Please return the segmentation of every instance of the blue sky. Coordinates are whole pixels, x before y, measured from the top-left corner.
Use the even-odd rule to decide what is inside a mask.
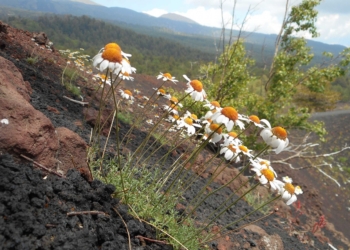
[[[175,13],[190,18],[200,24],[215,27],[222,27],[222,22],[220,4],[221,0],[160,0],[132,0],[128,1],[122,0],[91,0],[94,2],[109,7],[121,7],[126,8],[156,16],[167,13]],[[286,0],[237,0],[236,5],[235,19],[234,17],[235,28],[239,28],[242,24],[247,11],[250,10],[244,23],[243,30],[252,31],[269,34],[276,34],[279,32],[285,8]],[[317,9],[319,12],[317,23],[318,30],[321,36],[315,40],[331,44],[339,44],[350,47],[350,0],[323,0]],[[223,0],[223,10],[225,24],[231,23],[232,17],[232,9],[234,0]],[[290,0],[290,4],[298,4],[302,0]]]

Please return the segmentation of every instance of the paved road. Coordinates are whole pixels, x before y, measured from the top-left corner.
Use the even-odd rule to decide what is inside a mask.
[[[311,118],[320,118],[332,116],[342,115],[346,114],[350,114],[350,109],[346,109],[348,110],[337,110],[322,112],[316,112],[311,115]]]

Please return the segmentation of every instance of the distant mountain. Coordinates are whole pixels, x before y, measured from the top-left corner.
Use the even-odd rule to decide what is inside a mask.
[[[114,7],[109,8],[104,6],[91,4],[92,0],[4,0],[0,0],[0,6],[9,6],[14,8],[57,14],[69,14],[77,16],[81,16],[85,15],[115,24],[121,27],[128,28],[140,33],[160,37],[165,37],[190,46],[203,49],[207,52],[214,53],[222,45],[219,44],[222,29],[204,26],[198,24],[185,18],[175,14],[171,14],[157,18],[149,15],[124,8]],[[276,34],[266,34],[251,32],[243,32],[239,35],[245,39],[246,47],[251,56],[259,61],[264,61],[273,55]],[[347,47],[339,45],[331,45],[309,40],[308,43],[315,55],[316,60],[320,59],[323,51],[327,51],[337,55]],[[233,38],[238,37],[238,31],[233,31]]]
[[[176,21],[185,22],[193,24],[199,24],[197,23],[191,19],[174,13],[166,13],[168,14],[164,14],[159,17],[164,18],[165,18]]]
[[[86,4],[95,5],[101,5],[99,4],[98,4],[90,0],[72,0],[70,1],[78,2]]]

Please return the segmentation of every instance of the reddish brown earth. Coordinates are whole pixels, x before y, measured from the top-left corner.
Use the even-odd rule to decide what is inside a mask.
[[[81,78],[77,83],[81,87],[86,101],[90,102],[89,109],[67,100],[62,96],[75,97],[61,85],[62,68],[67,64],[56,50],[47,50],[44,45],[38,46],[31,39],[36,35],[29,32],[14,29],[0,22],[0,119],[9,118],[10,125],[0,124],[0,148],[1,164],[11,176],[18,171],[18,176],[27,176],[17,169],[33,168],[20,155],[24,155],[49,168],[58,174],[67,175],[67,184],[70,180],[82,182],[76,185],[77,191],[82,186],[98,192],[99,182],[86,182],[69,169],[77,169],[87,181],[92,181],[86,161],[86,152],[91,128],[96,118],[98,100],[88,82]],[[211,243],[211,249],[330,249],[328,243],[339,249],[349,249],[348,213],[347,209],[349,197],[346,193],[337,192],[338,196],[334,199],[334,188],[330,182],[324,187],[325,180],[314,169],[292,170],[283,166],[275,167],[280,174],[291,176],[303,189],[305,194],[299,197],[301,215],[297,216],[296,208],[286,206],[281,202],[274,204],[279,211],[265,219],[241,229],[228,236],[219,239]],[[26,223],[20,225],[24,234],[8,234],[0,240],[10,246],[16,242],[22,242],[16,249],[26,249],[34,247],[24,244],[43,244],[41,249],[47,249],[41,240],[45,238],[45,233],[53,234],[52,223],[47,222],[45,231],[37,221],[40,233],[35,229],[25,230]],[[137,97],[136,104],[128,108],[129,112],[141,115],[144,111],[136,106],[144,102],[142,95],[150,96],[155,88],[159,87],[159,83],[154,76],[136,75],[134,82],[126,82],[121,86],[140,90],[141,94]],[[197,211],[197,219],[199,223],[211,209],[215,209],[245,178],[238,180]],[[18,214],[9,209],[9,193],[0,192],[0,213],[5,226],[0,227],[1,231],[15,230],[7,218],[14,219]],[[227,221],[233,221],[252,209],[243,200],[211,229],[216,230]],[[117,200],[110,200],[111,187],[100,187],[107,192],[105,201],[93,200],[93,205],[71,205],[81,210],[87,206],[113,214],[111,207],[103,208],[103,204],[118,204]],[[65,189],[61,187],[49,194],[64,202],[76,202],[83,198],[71,188]],[[113,249],[117,243],[106,236],[109,227],[105,227],[95,241],[91,239],[91,249],[97,249],[103,245],[108,249]],[[234,166],[230,166],[219,175],[211,188],[228,181],[239,172]],[[138,229],[131,235],[133,247],[141,247],[141,242],[135,239],[138,234],[149,237],[155,237],[150,228],[144,225],[142,230]],[[188,202],[194,193],[198,191],[213,170],[209,170],[201,174],[203,178],[184,195]],[[200,167],[210,156],[211,152],[208,148],[196,161],[193,168],[196,172],[200,172]],[[328,222],[326,226],[313,235],[311,231],[314,224],[324,214]],[[31,199],[24,207],[32,205],[39,209],[42,200],[47,199],[47,194],[40,192],[36,195],[40,201]],[[100,216],[94,217],[80,216],[80,221],[99,227]],[[32,179],[37,181],[45,175],[36,170],[25,170]],[[130,226],[138,223],[127,215],[124,208],[122,213],[123,219],[128,220]],[[62,213],[58,219],[49,218],[58,223],[69,208],[59,209],[55,213]],[[142,249],[165,249],[170,246],[155,245],[150,248],[150,242]],[[26,59],[34,54],[40,59],[33,66]],[[127,234],[124,229],[118,236],[121,242],[127,242]],[[73,226],[76,221],[68,221],[72,226],[67,237],[71,239],[71,233],[79,230]],[[54,241],[58,250],[64,246],[64,237],[59,241]],[[143,139],[144,131],[135,131],[135,138]],[[184,90],[184,83],[179,83],[175,86],[165,83],[179,90]],[[262,216],[258,213],[244,223],[252,222]],[[26,240],[28,232],[32,232],[36,240]],[[88,234],[79,234],[81,242],[86,237],[93,237]],[[185,151],[188,146],[184,145],[174,155]],[[60,182],[60,177],[51,177],[53,183]],[[122,134],[127,130],[127,125],[121,124]],[[40,34],[41,43],[47,43],[44,35]],[[65,249],[80,248],[76,243]],[[4,187],[12,189],[17,186],[12,183]],[[26,211],[37,211],[33,207]],[[14,156],[14,162],[7,154]],[[107,119],[108,111],[102,119]],[[160,112],[159,108],[155,108],[155,112]],[[262,187],[260,193],[266,193]],[[48,217],[54,213],[46,213]],[[67,192],[73,192],[71,197]],[[11,235],[17,238],[11,240]],[[56,202],[53,206],[60,206]],[[132,146],[127,150],[133,150]],[[122,241],[120,237],[126,237]],[[3,249],[15,249],[9,247]],[[119,216],[113,215],[114,219]],[[186,201],[182,205],[186,206]]]

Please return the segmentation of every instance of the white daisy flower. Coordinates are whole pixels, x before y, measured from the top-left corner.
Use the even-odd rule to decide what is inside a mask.
[[[178,115],[177,106],[173,104],[169,104],[171,105],[163,105],[163,110],[164,110],[166,111],[170,113],[168,114],[173,114]]]
[[[187,129],[187,134],[188,136],[192,136],[196,131],[195,127],[201,128],[199,127],[202,127],[198,124],[194,123],[192,118],[188,117],[181,117],[177,122],[177,127],[178,129],[185,128]]]
[[[148,119],[147,118],[146,123],[150,125],[154,125],[153,121],[151,120],[153,119]]]
[[[240,155],[241,151],[237,142],[231,141],[233,142],[226,142],[226,143],[221,145],[220,154],[224,154],[224,158],[229,161],[235,160],[236,163],[240,162]]]
[[[184,106],[180,103],[179,102],[177,98],[173,96],[169,96],[171,95],[167,96],[163,96],[168,99],[169,99],[170,103],[180,107],[182,107]]]
[[[118,75],[121,71],[123,73],[127,71],[130,75],[132,72],[132,68],[130,64],[126,58],[132,55],[122,52],[118,44],[114,43],[110,43],[105,46],[105,47],[101,49],[99,53],[92,58],[93,63],[93,67],[97,67],[97,68],[100,72],[104,72],[107,68],[113,73]]]
[[[222,139],[223,135],[222,133],[222,129],[219,124],[211,123],[209,124],[207,124],[205,128],[205,133],[209,135],[211,135],[211,137],[210,139],[212,143],[214,143],[218,142]]]
[[[125,72],[120,74],[119,73],[119,77],[123,80],[128,80],[133,81],[134,79],[134,78],[130,76],[128,72]]]
[[[224,141],[224,145],[226,143],[233,142],[237,143],[239,145],[243,144],[241,143],[243,142],[239,139],[238,138],[238,134],[236,132],[232,131],[226,134],[223,134]]]
[[[133,101],[134,100],[134,96],[133,98],[131,91],[127,90],[123,90],[119,89],[119,91],[122,97],[123,98],[127,100],[129,100]]]
[[[162,79],[164,81],[170,81],[176,84],[176,82],[177,82],[179,81],[174,78],[176,77],[172,77],[170,73],[164,73],[164,75],[161,71],[160,73],[157,77],[157,79]]]
[[[219,103],[220,102],[214,101],[210,102],[206,99],[205,98],[206,104],[202,105],[205,107],[207,107],[211,110],[221,109],[221,107]]]
[[[269,123],[266,119],[259,119],[259,117],[255,115],[250,115],[250,116],[245,118],[245,119],[247,122],[251,122],[257,127],[262,128],[266,128]]]
[[[98,80],[99,78],[99,83],[102,84],[107,83],[105,84],[111,85],[111,81],[109,77],[103,74],[99,74],[99,73],[93,76],[96,77]]]
[[[282,151],[288,146],[289,142],[289,141],[287,137],[287,133],[285,129],[281,127],[277,127],[271,128],[271,127],[270,123],[266,120],[266,122],[267,128],[265,128],[260,132],[260,136],[262,137],[266,144],[270,146],[275,150],[276,154],[278,154]]]
[[[201,101],[205,100],[207,96],[205,91],[203,88],[203,84],[198,80],[191,80],[185,75],[182,76],[188,81],[187,86],[188,87],[185,91],[186,93],[190,93],[191,97],[194,101]]]
[[[173,123],[179,119],[180,117],[176,114],[172,114],[171,116],[171,114],[167,116],[169,117],[164,120],[168,122],[170,123]]]
[[[277,175],[273,168],[269,165],[267,161],[261,161],[253,160],[251,159],[250,161],[253,167],[250,169],[255,172],[258,177],[261,184],[266,186],[268,183],[272,190],[276,190],[279,191],[279,181],[276,179]]]
[[[158,92],[156,93],[158,96],[162,96],[168,99],[171,99],[171,95],[169,93],[165,93],[167,92],[163,89],[161,88],[152,88],[156,91]]]
[[[283,177],[283,179],[284,183],[280,181],[278,182],[279,188],[280,191],[278,192],[282,195],[282,199],[286,202],[286,205],[290,205],[296,201],[297,199],[296,195],[302,194],[303,192],[299,185],[295,187],[292,183],[292,179],[287,176],[285,177]]]
[[[231,131],[234,125],[237,125],[240,129],[244,129],[244,123],[238,119],[241,119],[241,117],[236,110],[232,107],[226,107],[214,113],[211,118],[213,121],[214,122],[225,125],[228,131]]]

